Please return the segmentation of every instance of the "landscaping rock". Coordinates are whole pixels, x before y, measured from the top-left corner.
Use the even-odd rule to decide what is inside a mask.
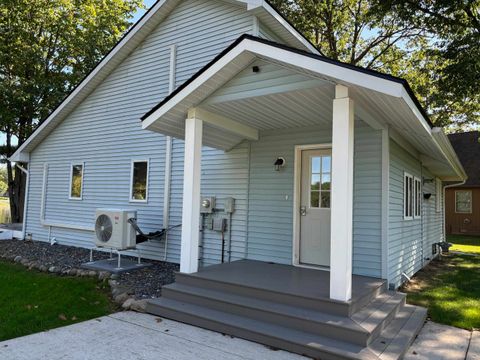
[[[72,276],[76,276],[78,274],[78,270],[76,269],[69,269],[68,271],[68,275]]]
[[[10,240],[5,240],[0,242],[0,257],[18,263],[23,262],[24,266],[44,272],[48,272],[53,267],[57,268],[59,274],[63,274],[71,276],[95,276],[102,280],[108,279],[116,281],[116,285],[120,285],[130,293],[134,295],[136,299],[145,299],[160,296],[162,286],[172,283],[175,279],[174,274],[178,269],[178,265],[161,261],[145,260],[153,266],[135,271],[119,274],[115,274],[91,272],[87,270],[80,269],[81,265],[90,261],[90,250],[88,249],[62,245],[57,243],[53,246],[46,242],[34,241]],[[110,255],[108,252],[94,252],[94,260],[108,259]]]
[[[104,280],[108,279],[110,277],[110,273],[106,271],[101,271],[98,275],[99,280],[103,281]]]
[[[126,310],[130,309],[130,308],[132,304],[135,300],[133,298],[129,298],[122,304],[122,308]]]
[[[97,276],[97,272],[92,270],[88,271],[88,276],[92,277],[96,277]]]
[[[116,296],[114,296],[114,301],[119,304],[121,305],[122,304],[128,299],[130,298],[130,295],[126,294],[128,293],[123,293]]]
[[[50,268],[49,266],[48,272],[53,273],[59,273],[59,268],[55,267],[56,266],[51,266]]]
[[[140,312],[144,313],[146,311],[147,301],[149,300],[145,299],[140,299],[142,300],[137,300],[133,301],[130,305],[130,309],[134,311]]]

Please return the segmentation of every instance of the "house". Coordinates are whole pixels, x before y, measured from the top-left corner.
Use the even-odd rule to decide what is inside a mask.
[[[446,211],[445,218],[446,234],[455,234],[480,235],[480,201],[480,134],[477,130],[469,132],[452,134],[448,136],[468,176],[466,182],[449,185],[445,190],[445,203]]]
[[[437,243],[443,240],[443,182],[465,180],[465,172],[442,129],[433,127],[405,80],[326,59],[265,0],[160,0],[149,11],[15,153],[11,160],[28,162],[28,197],[23,231],[34,239],[84,247],[92,246],[95,208],[123,208],[136,210],[139,226],[149,232],[182,224],[168,232],[168,240],[138,245],[145,257],[181,263],[176,283],[162,289],[162,298],[149,302],[149,312],[321,359],[356,358],[369,359],[400,358],[424,322],[426,310],[405,304],[405,296],[394,290],[437,255]],[[216,212],[208,213],[215,201]]]

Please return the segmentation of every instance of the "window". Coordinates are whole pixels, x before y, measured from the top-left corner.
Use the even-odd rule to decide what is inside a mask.
[[[459,191],[455,191],[455,212],[458,213],[471,213],[472,211],[472,192],[468,190],[457,190]]]
[[[421,217],[422,203],[422,183],[420,179],[415,177],[414,180],[414,191],[415,189],[414,198],[414,218],[419,218]]]
[[[442,205],[443,194],[442,181],[438,178],[436,178],[436,212],[441,212],[442,210]]]
[[[70,171],[70,194],[69,198],[73,200],[81,200],[83,193],[83,181],[84,163],[72,163]]]
[[[313,208],[330,208],[331,175],[331,155],[326,155],[324,156],[312,156],[310,162],[310,207]]]
[[[404,173],[404,219],[409,220],[413,218],[413,197],[414,199],[413,192],[413,179],[414,181],[413,176],[407,173]]]
[[[147,202],[148,192],[148,184],[149,160],[140,160],[138,161],[132,161],[131,172],[131,184],[130,201],[139,202]]]

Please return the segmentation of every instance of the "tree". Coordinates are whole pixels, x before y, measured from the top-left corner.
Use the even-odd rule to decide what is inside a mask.
[[[417,96],[430,115],[433,122],[440,126],[448,125],[452,128],[478,124],[480,117],[480,44],[479,31],[480,17],[479,0],[465,0],[459,1],[441,0],[271,0],[316,46],[322,55],[351,64],[406,78],[409,82]]]
[[[389,0],[387,1],[379,1],[378,7],[391,14],[395,14],[412,26],[425,29],[434,36],[430,48],[429,55],[438,59],[439,64],[434,81],[438,90],[430,106],[438,123],[444,125],[452,123],[456,127],[480,124],[480,0],[472,0],[453,1],[449,0]]]
[[[130,25],[129,21],[138,7],[143,6],[143,0],[3,0],[0,4],[0,130],[6,134],[6,144],[0,148],[0,153],[7,165],[12,222],[22,222],[23,208],[23,190],[25,186],[25,176],[21,170],[15,167],[7,160],[16,149],[12,142],[14,138],[18,139],[18,145],[22,144],[31,133],[114,45]]]
[[[322,55],[333,59],[367,68],[381,68],[386,64],[391,64],[404,56],[406,51],[401,49],[400,45],[416,41],[424,31],[414,26],[408,26],[397,17],[385,12],[380,13],[370,0],[272,0],[273,4],[289,18],[304,35],[312,41]]]

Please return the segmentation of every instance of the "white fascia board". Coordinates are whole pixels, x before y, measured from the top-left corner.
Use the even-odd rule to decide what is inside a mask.
[[[265,1],[262,0],[262,7],[278,22],[288,31],[300,42],[310,51],[314,54],[320,55],[320,52],[308,41],[292,26],[269,4]],[[252,1],[254,0],[249,0]]]
[[[468,177],[459,159],[448,138],[445,134],[442,128],[438,127],[432,128],[432,134],[435,141],[440,150],[444,155],[450,165],[461,179],[462,180],[466,180]]]
[[[173,0],[161,0],[156,3],[153,8],[149,10],[131,30],[127,32],[123,39],[112,49],[92,71],[68,96],[50,115],[35,131],[17,150],[10,158],[11,161],[22,161],[14,159],[21,159],[23,153],[29,151],[28,147],[36,137],[38,137],[77,96],[82,93],[90,82],[107,67],[110,62],[125,48],[130,41],[150,20],[167,2],[171,2]],[[131,51],[133,49],[126,49],[127,51]]]

